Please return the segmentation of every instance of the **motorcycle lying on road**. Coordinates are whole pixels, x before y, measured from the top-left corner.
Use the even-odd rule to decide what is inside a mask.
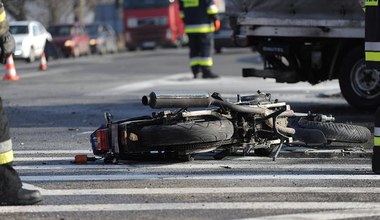
[[[111,113],[105,112],[106,123],[94,131],[91,135],[91,142],[94,155],[102,157],[106,163],[115,163],[120,159],[128,159],[136,157],[143,157],[152,153],[159,154],[169,159],[175,158],[185,160],[191,160],[193,155],[204,152],[219,151],[214,157],[218,159],[235,152],[241,152],[245,155],[252,153],[259,156],[271,156],[274,160],[280,151],[283,144],[302,143],[309,145],[327,145],[333,142],[366,143],[371,137],[371,132],[365,127],[342,123],[336,123],[334,117],[326,115],[309,113],[295,113],[287,103],[271,99],[271,95],[258,91],[257,94],[244,96],[238,95],[235,103],[229,102],[218,93],[210,94],[206,92],[154,92],[142,97],[142,104],[147,105],[154,109],[167,109],[159,112],[154,112],[150,115],[115,121],[113,121]]]

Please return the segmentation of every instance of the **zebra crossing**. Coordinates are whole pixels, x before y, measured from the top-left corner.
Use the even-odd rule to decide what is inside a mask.
[[[71,163],[75,154],[90,153],[86,150],[50,151],[16,151],[15,169],[19,172],[26,188],[40,190],[44,197],[44,202],[33,206],[0,206],[0,219],[6,216],[16,218],[26,216],[33,218],[58,215],[73,219],[79,219],[84,215],[98,218],[116,214],[125,217],[126,212],[132,220],[142,216],[177,218],[179,214],[185,218],[207,218],[208,214],[218,214],[217,219],[289,219],[294,218],[325,219],[366,218],[380,217],[380,203],[378,198],[380,194],[380,175],[374,175],[371,170],[371,161],[367,158],[280,158],[274,163],[270,158],[248,157],[228,157],[223,160],[209,160],[201,159],[184,163],[171,163],[162,161],[128,162],[115,165],[105,164],[101,161],[80,165]],[[194,215],[194,211],[200,216]]]

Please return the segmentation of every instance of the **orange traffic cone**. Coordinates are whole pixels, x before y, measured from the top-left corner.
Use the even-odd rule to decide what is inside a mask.
[[[6,73],[3,78],[3,80],[19,80],[19,76],[17,75],[13,58],[13,55],[11,55],[7,58],[6,63]]]
[[[42,53],[41,58],[39,69],[43,71],[47,70],[47,62],[46,58],[45,53]]]

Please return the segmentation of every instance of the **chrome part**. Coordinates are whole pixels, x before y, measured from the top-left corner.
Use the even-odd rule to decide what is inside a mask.
[[[206,92],[172,92],[169,91],[165,92],[152,92],[147,96],[142,96],[142,102],[144,105],[148,105],[152,108],[173,108],[204,107],[208,107],[211,103],[211,99],[210,95]]]

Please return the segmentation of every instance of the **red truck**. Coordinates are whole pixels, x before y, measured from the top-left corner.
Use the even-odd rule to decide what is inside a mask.
[[[155,48],[159,46],[167,47],[165,46],[180,46],[187,43],[187,38],[184,29],[184,24],[179,13],[179,4],[178,0],[124,0],[123,9],[123,13],[124,19],[123,19],[125,39],[128,50],[132,51],[138,48]]]

